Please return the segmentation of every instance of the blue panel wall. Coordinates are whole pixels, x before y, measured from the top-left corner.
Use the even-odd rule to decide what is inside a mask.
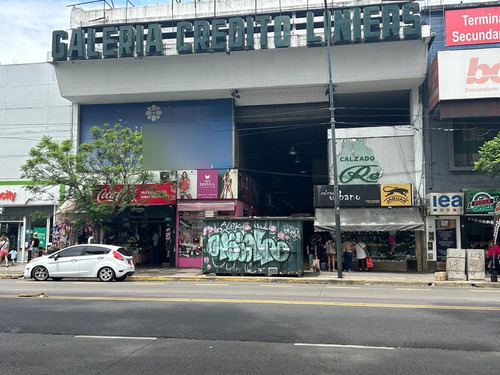
[[[114,124],[118,123],[135,130],[143,130],[143,146],[144,168],[150,170],[187,169],[223,169],[233,167],[232,120],[232,100],[228,99],[223,100],[168,102],[129,103],[97,105],[82,105],[80,116],[80,142],[91,142],[90,128],[94,126],[100,126],[105,123]]]

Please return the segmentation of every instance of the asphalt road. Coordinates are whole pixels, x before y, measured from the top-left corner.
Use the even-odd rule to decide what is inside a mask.
[[[500,289],[370,286],[350,286],[244,283],[140,282],[105,283],[90,281],[37,282],[25,280],[0,280],[0,345],[2,374],[298,374],[306,373],[325,374],[450,374],[497,373],[500,366]]]

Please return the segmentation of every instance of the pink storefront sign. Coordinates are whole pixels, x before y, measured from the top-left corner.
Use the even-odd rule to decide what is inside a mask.
[[[217,199],[218,195],[218,170],[197,170],[197,195],[198,199]]]

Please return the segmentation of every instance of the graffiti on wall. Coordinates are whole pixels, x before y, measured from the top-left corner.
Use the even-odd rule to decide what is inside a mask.
[[[302,229],[296,222],[263,220],[257,221],[228,221],[219,221],[207,222],[203,230],[203,267],[208,272],[222,271],[235,272],[252,272],[267,266],[277,266],[292,262],[290,266],[294,267],[297,260],[297,253],[302,251]]]

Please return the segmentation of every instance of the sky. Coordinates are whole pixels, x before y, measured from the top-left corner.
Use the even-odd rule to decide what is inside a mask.
[[[53,30],[67,30],[70,26],[70,5],[82,3],[90,0],[0,0],[0,65],[46,62],[51,50],[51,36]],[[148,5],[170,2],[166,1],[130,0],[135,6]],[[108,0],[108,4],[113,2],[116,7],[125,6],[127,0]],[[81,5],[85,10],[91,7],[102,7],[102,1],[92,4]]]

